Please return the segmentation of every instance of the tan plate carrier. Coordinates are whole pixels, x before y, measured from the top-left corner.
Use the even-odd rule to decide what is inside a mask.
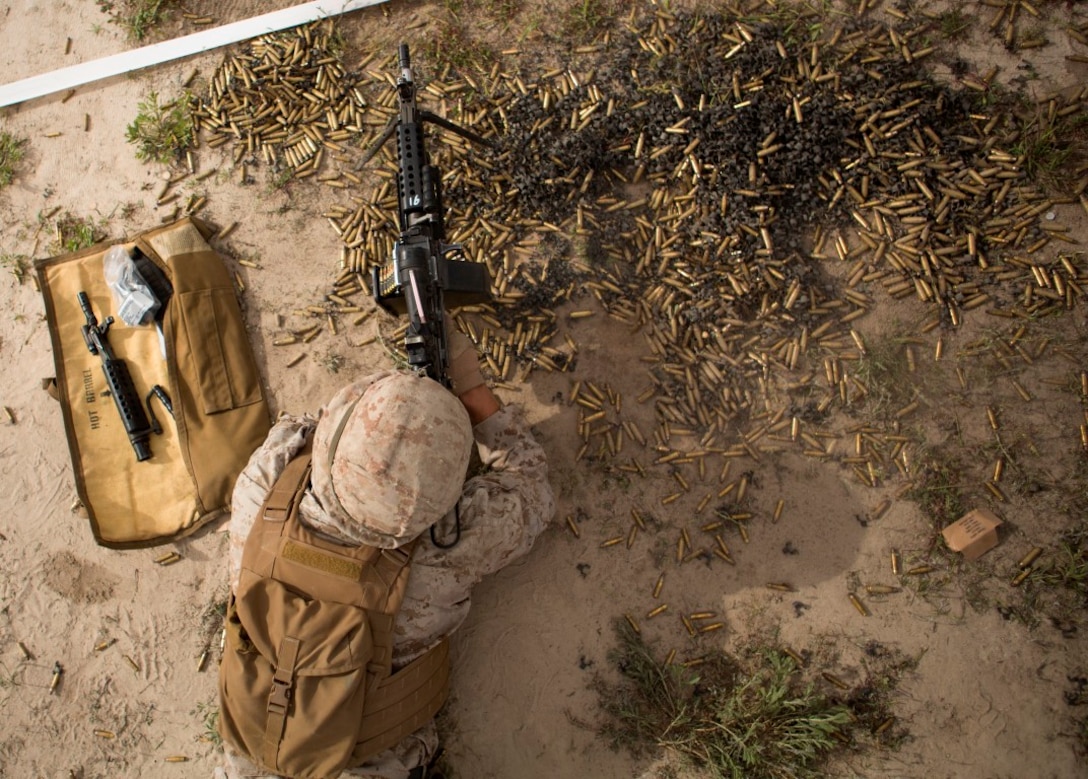
[[[157,401],[153,401],[163,434],[150,436],[151,458],[138,463],[113,399],[102,394],[107,387],[100,356],[91,354],[81,335],[85,319],[76,295],[85,291],[101,325],[116,308],[103,274],[103,257],[112,244],[102,244],[83,251],[36,262],[53,349],[57,387],[78,493],[88,514],[95,539],[103,546],[125,548],[159,545],[189,533],[228,510],[234,481],[270,428],[269,413],[232,280],[221,259],[207,243],[208,228],[191,217],[142,234],[123,245],[136,246],[164,272],[174,288],[162,321],[165,353],[154,325],[129,326],[117,320],[109,329],[107,339],[116,357],[126,362],[141,403],[156,383],[165,389],[175,410],[173,419]]]
[[[220,705],[219,731],[226,742],[262,767],[285,776],[312,779],[337,776],[344,767],[359,765],[425,725],[438,711],[448,695],[448,640],[444,640],[412,663],[392,674],[393,628],[407,585],[414,542],[398,549],[342,546],[308,531],[298,519],[298,507],[309,481],[310,454],[306,451],[289,462],[265,502],[245,543],[238,586],[228,605],[225,648],[219,675]]]

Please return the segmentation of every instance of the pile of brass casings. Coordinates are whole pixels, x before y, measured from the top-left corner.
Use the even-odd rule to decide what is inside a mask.
[[[854,324],[885,296],[917,299],[930,312],[920,331],[954,328],[974,308],[1000,318],[1039,317],[1075,306],[1088,283],[1088,266],[1052,213],[1060,202],[1087,204],[1084,178],[1068,197],[1047,196],[1024,173],[1025,126],[995,96],[994,72],[954,87],[937,85],[926,71],[928,21],[902,18],[893,27],[855,18],[820,26],[811,38],[750,8],[728,7],[715,14],[689,15],[661,10],[598,45],[575,48],[565,66],[530,75],[511,50],[486,73],[439,72],[419,90],[424,105],[489,138],[495,148],[481,151],[449,133],[431,132],[427,147],[442,171],[449,240],[463,243],[465,258],[487,264],[494,282],[494,303],[458,311],[457,322],[473,338],[496,381],[524,381],[533,370],[567,370],[577,363],[577,321],[601,311],[646,339],[648,384],[637,401],[654,404],[657,427],[643,431],[610,393],[577,384],[568,401],[581,404],[582,456],[619,457],[627,441],[651,449],[656,462],[704,466],[707,455],[759,457],[760,445],[772,439],[817,458],[846,459],[863,482],[873,484],[894,466],[908,471],[908,438],[895,428],[919,406],[914,402],[894,411],[891,431],[857,430],[854,451],[833,453],[833,441],[815,428],[831,407],[862,402],[869,389],[853,374],[867,347]],[[324,212],[343,243],[340,275],[326,301],[298,313],[327,318],[331,330],[340,314],[367,314],[350,296],[364,291],[368,267],[387,262],[397,235],[394,155],[388,150],[374,160],[366,189],[348,154],[370,144],[393,115],[392,60],[376,61],[366,75],[347,72],[320,44],[316,27],[262,40],[210,79],[211,95],[197,115],[212,144],[234,142],[235,158],[288,166],[298,175],[316,174],[350,198]],[[1085,110],[1088,87],[1041,100],[1036,121],[1048,123]]]

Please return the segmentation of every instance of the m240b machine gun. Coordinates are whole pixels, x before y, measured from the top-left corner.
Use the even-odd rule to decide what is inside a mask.
[[[395,133],[397,137],[399,236],[389,263],[372,269],[372,295],[382,308],[397,314],[408,314],[409,323],[404,342],[410,366],[416,371],[449,386],[446,373],[449,360],[444,315],[445,305],[455,307],[490,300],[490,278],[485,264],[449,258],[460,253],[462,246],[445,244],[445,238],[440,171],[430,162],[424,146],[424,122],[430,122],[481,145],[489,145],[482,137],[430,112],[418,109],[408,46],[402,43],[399,48],[399,76],[396,87],[399,98],[399,112],[361,162],[365,164]]]

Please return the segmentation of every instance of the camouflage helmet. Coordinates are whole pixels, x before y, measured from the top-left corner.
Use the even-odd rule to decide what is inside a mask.
[[[335,531],[347,539],[393,549],[410,541],[450,511],[461,495],[474,437],[466,409],[451,392],[433,380],[408,373],[389,371],[375,374],[345,387],[322,409],[314,435],[311,486]]]

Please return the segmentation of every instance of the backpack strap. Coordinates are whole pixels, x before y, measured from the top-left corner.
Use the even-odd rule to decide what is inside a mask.
[[[402,669],[383,680],[377,688],[368,692],[358,736],[352,758],[353,764],[360,764],[370,757],[390,747],[425,725],[439,710],[447,698],[449,690],[449,639],[444,637],[440,643]]]
[[[301,643],[298,638],[288,636],[281,640],[278,655],[278,663],[274,671],[272,684],[267,706],[267,716],[263,744],[263,759],[265,764],[271,766],[277,765],[279,747],[283,733],[292,690],[295,669]]]
[[[280,544],[280,540],[286,521],[297,509],[310,475],[310,450],[309,445],[291,460],[280,475],[266,499],[252,527],[243,550],[242,567],[263,578],[268,578],[272,576]]]
[[[311,460],[309,446],[308,446],[291,460],[280,475],[266,499],[262,509],[261,518],[267,521],[282,522],[286,520],[299,495],[299,487],[304,485],[308,479]]]

